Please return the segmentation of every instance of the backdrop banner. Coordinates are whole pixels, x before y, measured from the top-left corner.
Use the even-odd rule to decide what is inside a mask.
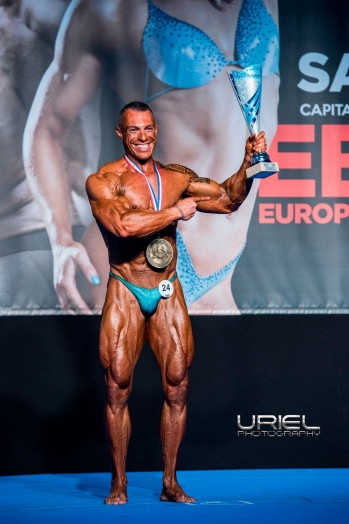
[[[0,5],[0,136],[2,173],[0,226],[0,315],[39,315],[101,312],[109,271],[106,249],[90,211],[85,191],[85,179],[102,165],[122,156],[123,150],[114,133],[120,107],[135,99],[150,104],[160,128],[155,158],[164,164],[179,163],[192,169],[200,176],[222,182],[241,166],[248,129],[226,73],[259,63],[262,67],[261,127],[266,133],[270,158],[279,165],[279,173],[262,180],[254,180],[249,196],[237,212],[227,216],[198,213],[189,222],[178,222],[178,271],[191,315],[221,315],[261,313],[349,313],[348,243],[349,205],[349,28],[341,1],[278,2],[274,0],[206,0],[199,12],[195,0],[181,2],[162,0],[130,2],[105,1],[109,9],[83,1],[27,1],[18,10],[11,1]]]
[[[234,276],[233,287],[241,311],[248,313],[347,313],[349,309],[347,262],[349,258],[348,240],[349,194],[349,56],[347,42],[348,28],[342,19],[338,3],[312,2],[293,2],[291,7],[279,2],[281,41],[280,67],[281,81],[278,129],[270,149],[270,157],[280,164],[280,174],[262,181],[249,233],[247,248]],[[316,23],[311,14],[314,8],[317,13]]]

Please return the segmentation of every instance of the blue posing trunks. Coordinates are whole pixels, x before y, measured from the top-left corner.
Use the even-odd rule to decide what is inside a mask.
[[[156,310],[159,302],[162,297],[159,291],[158,287],[154,288],[144,288],[131,283],[130,283],[118,275],[110,271],[109,276],[114,278],[120,281],[128,288],[138,301],[141,310],[144,315],[149,316],[153,314]],[[176,272],[169,280],[172,284],[177,277],[177,273]]]

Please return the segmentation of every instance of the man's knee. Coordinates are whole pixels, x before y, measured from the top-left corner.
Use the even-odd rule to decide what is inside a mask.
[[[123,407],[127,402],[130,396],[132,389],[132,372],[124,369],[118,373],[114,370],[109,369],[106,374],[107,392],[108,403],[112,410]]]
[[[185,352],[181,349],[173,353],[167,362],[166,369],[166,381],[174,385],[178,385],[182,383],[186,379],[188,370],[187,357]]]
[[[126,387],[120,387],[117,383],[107,384],[107,398],[108,404],[110,408],[113,412],[119,409],[124,407],[126,405],[131,393],[132,388],[131,387],[131,383]]]
[[[176,408],[181,410],[185,407],[188,391],[188,379],[186,378],[177,384],[167,383],[164,388],[164,393],[166,401],[171,407]]]

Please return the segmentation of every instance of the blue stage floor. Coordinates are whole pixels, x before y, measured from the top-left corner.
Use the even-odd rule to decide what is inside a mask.
[[[121,522],[162,524],[203,523],[217,524],[226,523],[310,523],[349,524],[349,469],[307,469],[282,470],[195,471],[179,472],[178,479],[187,493],[198,500],[195,504],[178,504],[158,501],[161,488],[161,472],[129,473],[128,504],[123,506],[104,506],[103,499],[109,493],[110,475],[105,473],[89,474],[62,474],[0,477],[0,524],[23,523],[48,524],[69,523],[100,524]]]

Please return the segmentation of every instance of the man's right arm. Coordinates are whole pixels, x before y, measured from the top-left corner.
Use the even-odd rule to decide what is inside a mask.
[[[111,233],[120,237],[142,237],[150,235],[168,226],[174,221],[179,219],[188,220],[194,216],[197,206],[197,202],[208,199],[208,197],[192,197],[183,199],[173,206],[159,211],[139,209],[133,209],[129,200],[122,193],[121,186],[118,175],[109,172],[91,175],[87,180],[86,185],[86,189],[90,202],[93,215],[98,223]]]
[[[24,160],[28,181],[42,214],[51,243],[54,259],[54,283],[62,306],[67,308],[73,304],[81,309],[88,309],[77,289],[75,282],[75,271],[78,266],[90,281],[96,273],[83,246],[73,240],[69,209],[71,196],[68,177],[64,166],[63,138],[70,123],[74,121],[81,109],[90,99],[97,89],[102,67],[100,61],[89,50],[92,46],[86,40],[86,29],[80,26],[79,18],[84,2],[72,2],[63,19],[57,38],[54,59],[44,76],[35,97],[25,130],[23,146]]]

